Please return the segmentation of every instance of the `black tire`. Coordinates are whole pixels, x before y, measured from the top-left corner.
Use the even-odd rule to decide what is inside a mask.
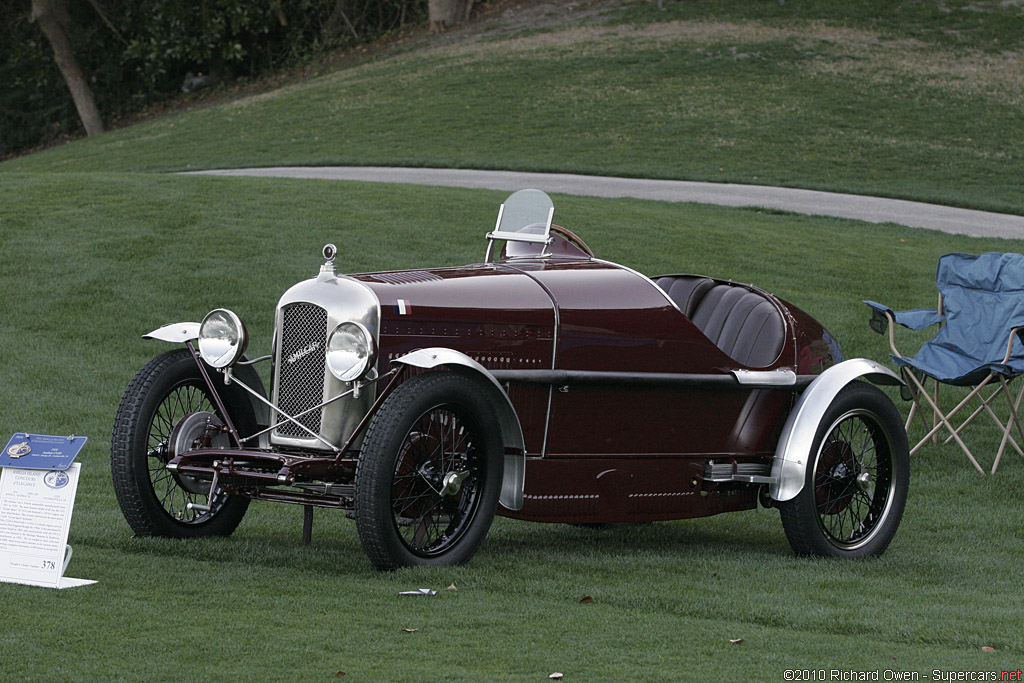
[[[446,566],[468,562],[488,531],[497,507],[502,479],[503,449],[498,421],[485,389],[470,377],[446,370],[418,375],[403,383],[389,396],[371,422],[364,439],[356,473],[355,514],[360,541],[373,565],[381,571],[407,566]],[[447,481],[454,490],[444,487]]]
[[[899,525],[906,502],[909,483],[909,447],[900,414],[887,396],[874,386],[858,381],[844,388],[831,403],[818,427],[810,455],[803,490],[793,499],[778,504],[784,530],[793,550],[800,555],[858,558],[881,555],[890,543]]]
[[[217,412],[208,389],[189,351],[182,347],[157,356],[136,373],[126,389],[119,405],[114,423],[111,446],[111,469],[114,488],[121,509],[132,530],[139,536],[158,536],[180,538],[230,534],[238,526],[248,507],[249,499],[228,495],[219,487],[211,510],[204,512],[186,507],[188,503],[206,504],[208,483],[187,479],[165,468],[168,458],[166,445],[174,425],[187,415],[197,411]],[[251,404],[240,388],[228,385],[218,390],[235,425],[242,435],[255,432],[255,419]],[[212,370],[214,382],[219,376]]]

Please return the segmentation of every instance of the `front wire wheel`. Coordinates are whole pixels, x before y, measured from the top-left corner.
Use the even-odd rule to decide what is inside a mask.
[[[189,503],[207,505],[210,482],[174,472],[165,468],[171,456],[171,441],[185,418],[196,413],[205,413],[214,424],[220,423],[209,391],[188,349],[175,349],[154,358],[139,371],[126,388],[116,415],[111,443],[111,470],[115,493],[124,516],[135,533],[141,536],[187,537],[230,534],[240,522],[249,504],[249,499],[229,495],[218,487],[208,511],[190,508]],[[237,428],[245,432],[254,430],[255,420],[250,402],[234,387],[226,387],[223,398]],[[226,434],[219,434],[208,446],[228,446]]]
[[[399,386],[383,405],[366,432],[356,474],[356,520],[360,539],[374,567],[383,570],[419,565],[450,565],[468,562],[487,533],[496,509],[501,485],[503,452],[497,420],[485,390],[473,379],[453,372],[441,371],[418,375]]]
[[[905,506],[909,481],[909,452],[906,435],[899,413],[885,394],[873,386],[855,381],[843,389],[828,408],[818,429],[812,450],[803,488],[794,499],[779,504],[781,519],[789,542],[797,554],[855,558],[881,555],[887,547],[897,530]]]

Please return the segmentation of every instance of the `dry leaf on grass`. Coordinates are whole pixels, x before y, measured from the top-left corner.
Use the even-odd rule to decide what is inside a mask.
[[[990,653],[995,652],[995,648],[988,646],[984,646],[980,648],[982,652]]]
[[[594,601],[593,597],[589,595],[587,595],[580,599],[578,603],[589,603]]]

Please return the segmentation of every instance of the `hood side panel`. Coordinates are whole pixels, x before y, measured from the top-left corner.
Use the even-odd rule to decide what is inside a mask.
[[[552,369],[555,333],[555,314],[552,301],[541,287],[529,277],[500,265],[483,264],[474,266],[352,275],[377,294],[381,307],[381,326],[379,371],[384,372],[392,360],[419,348],[438,346],[454,349],[466,354],[488,369]],[[523,429],[528,454],[535,457],[541,453],[546,422],[549,389],[541,384],[512,384],[508,390]]]

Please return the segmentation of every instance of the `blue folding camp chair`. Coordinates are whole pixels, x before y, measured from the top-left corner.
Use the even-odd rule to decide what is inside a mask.
[[[982,255],[948,254],[939,258],[936,281],[940,296],[937,310],[920,309],[898,312],[872,301],[863,302],[873,309],[872,330],[884,335],[887,322],[892,357],[907,382],[913,403],[906,425],[908,429],[916,413],[924,424],[927,433],[911,451],[911,455],[944,427],[951,433],[946,442],[955,439],[977,470],[985,472],[961,437],[962,430],[983,412],[991,417],[1002,432],[1002,440],[991,470],[995,473],[1007,443],[1024,456],[1024,452],[1010,433],[1014,428],[1024,444],[1024,432],[1018,414],[1024,387],[1014,401],[1008,384],[1024,372],[1024,345],[1021,340],[1024,323],[1024,255],[1011,253],[987,253]],[[912,357],[904,356],[895,346],[894,323],[917,331],[938,323],[939,331]],[[945,415],[938,405],[938,387],[943,384],[972,388],[969,394]],[[952,422],[953,416],[976,398],[981,403],[969,417],[955,428]],[[1009,415],[1004,425],[991,403],[1001,393],[1009,404]],[[931,397],[924,386],[929,377],[936,383]],[[932,409],[932,424],[927,421],[922,400]],[[986,398],[981,392],[987,385],[996,387]]]

